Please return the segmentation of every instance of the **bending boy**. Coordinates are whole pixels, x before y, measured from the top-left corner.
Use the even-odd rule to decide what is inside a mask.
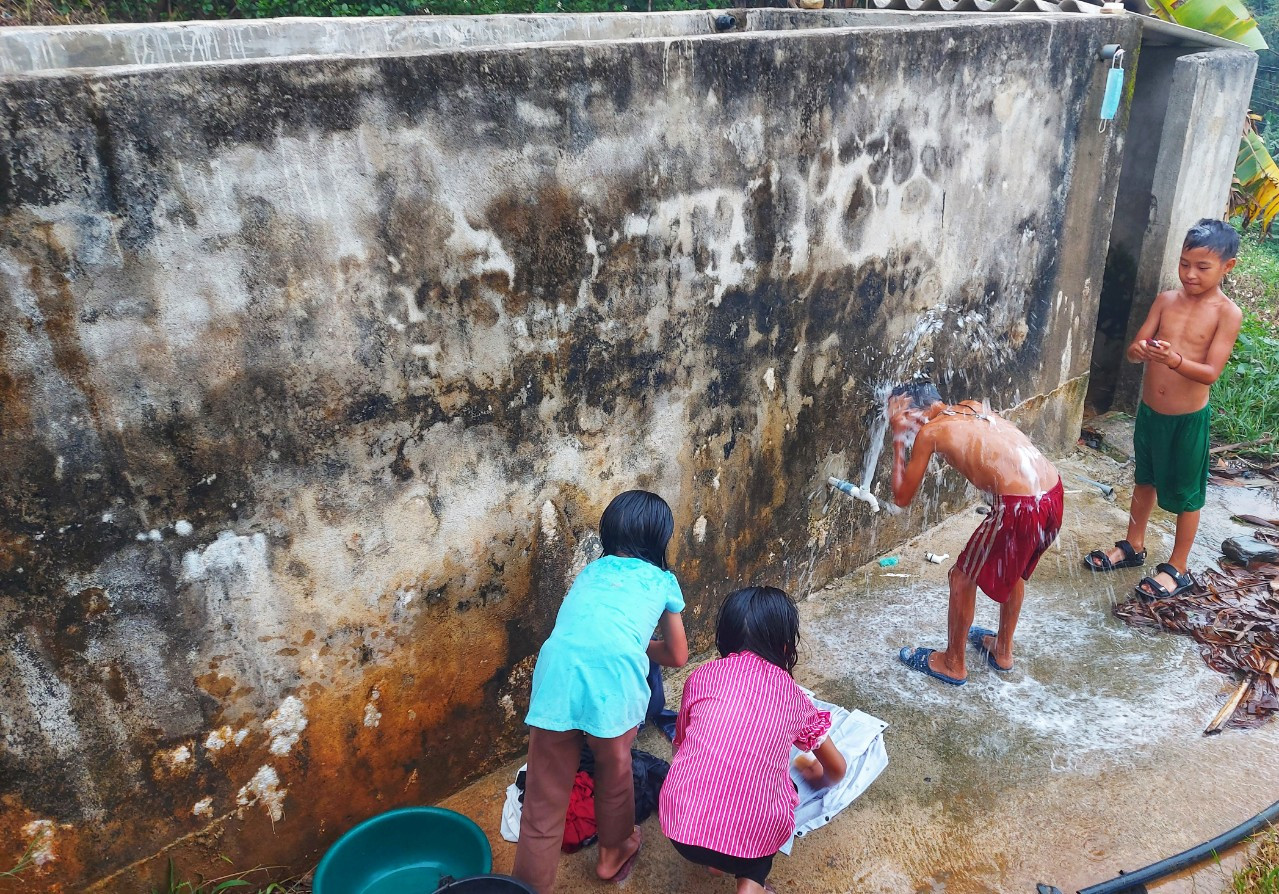
[[[892,488],[894,503],[904,507],[914,497],[934,452],[964,476],[974,486],[992,495],[992,511],[979,525],[949,573],[948,643],[944,653],[925,648],[902,648],[898,658],[909,667],[955,686],[966,683],[965,644],[972,643],[996,671],[1007,672],[1013,667],[1013,636],[1024,598],[1024,588],[1042,554],[1056,538],[1062,521],[1063,490],[1059,473],[1019,429],[990,410],[984,402],[967,401],[947,406],[931,383],[898,386],[889,398],[889,418],[894,437]],[[978,587],[1001,606],[998,632],[972,626]]]
[[[1177,515],[1174,545],[1169,561],[1156,566],[1156,575],[1144,577],[1135,590],[1145,598],[1167,598],[1181,594],[1193,585],[1187,566],[1205,498],[1209,464],[1209,392],[1229,358],[1241,325],[1242,311],[1220,290],[1220,282],[1235,264],[1240,237],[1227,222],[1203,218],[1188,231],[1178,263],[1182,288],[1159,294],[1126,354],[1128,361],[1145,364],[1141,403],[1138,409],[1134,435],[1135,483],[1126,538],[1109,550],[1094,550],[1084,558],[1084,565],[1098,572],[1145,564],[1147,523],[1156,500],[1161,508]]]

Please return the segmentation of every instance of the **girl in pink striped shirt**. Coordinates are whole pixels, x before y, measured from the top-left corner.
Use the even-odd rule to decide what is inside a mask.
[[[814,785],[833,784],[843,778],[847,765],[835,745],[825,737],[831,726],[829,712],[819,711],[790,676],[797,659],[799,618],[795,604],[783,591],[772,587],[749,587],[730,593],[718,613],[716,645],[721,657],[697,667],[687,680],[677,721],[671,769],[661,790],[659,810],[662,830],[684,858],[737,878],[737,894],[757,894],[773,890],[765,883],[777,851],[793,835],[798,794],[789,776],[791,744],[815,754],[800,772]]]

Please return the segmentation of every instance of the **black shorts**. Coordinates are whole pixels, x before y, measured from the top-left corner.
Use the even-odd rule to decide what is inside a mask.
[[[671,840],[672,844],[680,855],[691,862],[713,868],[738,878],[747,878],[763,886],[771,870],[775,855],[753,858],[736,857],[698,846],[685,844]]]

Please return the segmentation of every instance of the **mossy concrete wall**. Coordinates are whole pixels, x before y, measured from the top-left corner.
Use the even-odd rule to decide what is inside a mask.
[[[672,559],[689,598],[688,626],[702,645],[721,594],[747,580],[778,582],[799,594],[914,530],[961,494],[951,476],[931,478],[916,511],[894,519],[824,496],[825,475],[859,476],[881,380],[925,372],[958,397],[981,394],[1021,415],[1049,451],[1069,445],[1077,429],[1119,165],[1124,122],[1099,135],[1103,43],[1136,43],[1139,24],[1122,18],[1043,16],[947,20],[944,27],[815,28],[717,36],[554,43],[389,55],[45,71],[0,77],[0,635],[0,863],[38,840],[37,889],[131,891],[161,857],[305,867],[350,824],[395,805],[430,802],[523,747],[529,672],[572,573],[588,553],[599,512],[616,492],[640,485],[664,494],[676,511]]]

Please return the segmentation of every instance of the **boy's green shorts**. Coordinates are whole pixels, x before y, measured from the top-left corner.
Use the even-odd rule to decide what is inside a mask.
[[[1143,402],[1138,408],[1134,436],[1135,483],[1153,485],[1156,491],[1158,506],[1171,513],[1191,512],[1201,509],[1205,503],[1207,478],[1209,473],[1209,432],[1210,410],[1208,406],[1190,414],[1166,415],[1154,411]]]

